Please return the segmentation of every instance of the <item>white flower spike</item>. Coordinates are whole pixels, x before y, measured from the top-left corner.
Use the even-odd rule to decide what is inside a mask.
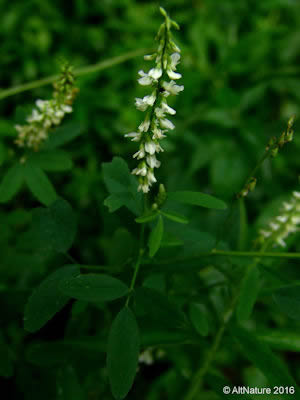
[[[260,235],[257,240],[261,243],[265,243],[267,239],[268,242],[274,246],[278,245],[284,247],[286,246],[285,240],[291,232],[293,233],[299,230],[300,218],[300,192],[296,192],[294,191],[291,198],[288,203],[283,201],[283,204],[280,215],[277,216],[270,221],[267,228],[260,230]]]
[[[173,115],[177,112],[167,104],[167,97],[176,95],[184,89],[184,86],[176,84],[174,80],[180,79],[182,75],[175,71],[180,59],[180,48],[173,42],[171,34],[171,27],[179,28],[177,23],[171,20],[165,11],[161,9],[161,12],[165,19],[158,32],[157,37],[159,44],[157,51],[153,54],[145,55],[144,59],[150,61],[155,60],[156,65],[152,68],[147,73],[142,70],[138,72],[139,76],[138,83],[143,86],[152,86],[152,93],[141,98],[135,98],[135,104],[137,109],[143,112],[147,111],[144,121],[138,126],[138,132],[127,133],[124,137],[129,137],[133,141],[140,142],[140,149],[132,156],[140,161],[137,167],[131,172],[139,177],[139,185],[138,190],[144,193],[148,193],[152,184],[158,181],[154,175],[154,168],[159,168],[160,164],[156,157],[156,153],[164,151],[158,142],[166,137],[164,133],[175,128],[174,124],[166,118],[166,114]]]
[[[47,139],[51,128],[60,124],[65,115],[72,112],[73,110],[71,106],[79,89],[74,86],[74,78],[71,65],[66,64],[62,66],[61,75],[58,81],[54,84],[54,89],[53,98],[50,100],[44,100],[38,99],[36,102],[36,108],[32,111],[31,115],[26,118],[27,125],[16,125],[15,128],[18,132],[18,136],[15,142],[19,147],[26,147],[38,151],[42,143]]]

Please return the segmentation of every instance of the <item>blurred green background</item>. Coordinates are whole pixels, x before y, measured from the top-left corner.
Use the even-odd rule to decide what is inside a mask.
[[[164,152],[160,157],[163,165],[156,174],[169,190],[180,189],[197,190],[213,194],[227,201],[239,190],[249,172],[263,152],[270,137],[281,133],[291,115],[298,114],[300,97],[300,2],[296,0],[193,0],[172,0],[163,2],[124,0],[75,0],[70,2],[37,0],[15,1],[0,0],[1,28],[0,87],[3,89],[58,73],[60,57],[65,57],[76,68],[95,63],[135,50],[155,47],[154,37],[161,22],[158,5],[164,6],[172,18],[179,23],[181,30],[173,34],[182,51],[182,61],[178,69],[183,76],[184,91],[174,99],[172,105],[178,111],[172,120],[176,127],[163,142]],[[77,82],[80,92],[74,106],[74,113],[68,118],[82,127],[82,134],[64,148],[71,153],[74,164],[72,171],[64,173],[49,173],[50,178],[57,190],[76,210],[79,228],[72,256],[86,264],[114,263],[116,259],[115,247],[124,237],[117,229],[120,224],[136,235],[137,229],[126,209],[111,215],[103,204],[107,192],[102,179],[101,163],[110,161],[116,155],[124,157],[132,168],[136,164],[131,155],[136,151],[136,144],[124,138],[124,134],[135,130],[142,118],[142,114],[134,109],[134,98],[148,93],[137,84],[137,70],[149,68],[149,64],[140,56],[105,70],[78,78]],[[8,206],[3,206],[0,213],[2,221],[1,244],[4,249],[3,270],[7,267],[5,281],[14,284],[34,286],[33,282],[38,282],[52,264],[47,255],[27,251],[24,265],[25,254],[13,255],[15,243],[15,233],[22,231],[30,219],[28,209],[39,205],[25,189]],[[256,189],[250,196],[247,204],[250,222],[254,223],[269,204],[278,204],[278,200],[297,187],[300,162],[300,137],[297,133],[298,123],[296,119],[294,141],[286,146],[274,160],[267,160],[261,169]],[[30,110],[37,98],[50,98],[53,89],[48,85],[0,100],[0,171],[2,175],[10,162],[15,159],[14,126],[26,110]],[[204,232],[216,232],[222,223],[224,215],[202,211],[194,211],[192,223]],[[300,245],[295,241],[294,248],[299,251]]]

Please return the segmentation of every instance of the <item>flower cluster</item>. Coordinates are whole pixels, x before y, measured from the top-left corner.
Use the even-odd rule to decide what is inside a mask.
[[[38,99],[36,102],[36,108],[34,108],[30,116],[26,118],[27,124],[25,125],[16,125],[15,127],[18,132],[18,136],[15,142],[19,147],[26,147],[37,151],[42,143],[47,139],[51,128],[60,124],[65,115],[72,112],[72,104],[78,91],[78,90],[74,85],[74,76],[72,72],[72,67],[67,64],[63,64],[61,74],[58,80],[54,85],[54,89],[53,98],[49,100],[44,100]]]
[[[284,247],[286,246],[285,240],[290,233],[293,233],[299,230],[298,226],[300,223],[300,192],[294,191],[291,198],[288,202],[284,202],[281,213],[268,223],[268,228],[260,231],[260,235],[258,239],[259,243],[265,243],[267,239],[269,243],[273,243],[274,246],[278,245]]]
[[[151,86],[152,90],[150,94],[140,98],[136,98],[135,104],[137,109],[143,112],[147,111],[144,121],[139,126],[137,131],[124,135],[134,141],[139,142],[139,150],[132,156],[140,161],[137,167],[131,172],[139,177],[139,185],[138,190],[145,193],[149,192],[151,185],[157,181],[154,174],[154,168],[158,168],[160,164],[155,155],[163,150],[159,142],[164,138],[167,131],[175,128],[174,124],[167,118],[167,115],[173,115],[177,112],[167,104],[167,98],[172,95],[176,95],[184,89],[182,85],[177,85],[175,81],[181,78],[181,74],[175,71],[180,60],[180,50],[172,39],[171,32],[171,27],[179,28],[176,22],[172,21],[163,9],[160,10],[165,19],[159,30],[156,39],[160,42],[157,51],[153,54],[144,56],[145,60],[155,60],[155,67],[150,69],[146,74],[143,70],[139,71],[139,84],[143,86]]]

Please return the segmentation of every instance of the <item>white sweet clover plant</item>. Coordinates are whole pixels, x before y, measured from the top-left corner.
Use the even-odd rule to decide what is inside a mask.
[[[157,181],[153,170],[160,167],[160,161],[156,159],[156,154],[163,151],[160,142],[165,136],[166,131],[175,129],[174,124],[167,117],[167,115],[173,115],[177,112],[167,104],[167,97],[176,95],[184,89],[184,86],[176,84],[176,81],[181,78],[181,74],[175,71],[180,60],[180,48],[173,42],[171,31],[172,27],[179,29],[178,24],[169,18],[169,17],[163,8],[159,9],[166,20],[161,24],[156,39],[160,42],[156,52],[150,55],[144,56],[145,60],[155,60],[155,66],[146,73],[142,70],[139,71],[139,77],[138,81],[141,86],[151,86],[151,93],[141,98],[136,98],[135,103],[137,109],[146,113],[144,121],[139,126],[137,132],[132,132],[124,135],[134,141],[139,142],[139,150],[132,156],[140,161],[135,169],[131,172],[139,177],[139,185],[138,190],[148,194],[151,185]]]
[[[60,77],[54,85],[53,97],[49,100],[44,100],[38,99],[36,102],[36,108],[34,108],[30,116],[26,117],[27,124],[23,125],[16,125],[15,127],[18,132],[18,136],[15,142],[18,147],[31,149],[35,151],[38,151],[42,143],[48,138],[50,129],[60,124],[65,115],[73,112],[72,105],[78,90],[74,85],[75,80],[72,70],[72,66],[65,62],[62,66]]]
[[[300,192],[294,191],[289,201],[283,203],[281,211],[279,215],[275,217],[271,220],[266,228],[260,230],[259,242],[263,244],[267,241],[275,246],[286,247],[285,239],[292,233],[299,231],[300,217]]]

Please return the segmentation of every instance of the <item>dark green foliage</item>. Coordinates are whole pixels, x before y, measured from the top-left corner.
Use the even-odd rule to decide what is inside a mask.
[[[30,190],[35,197],[42,203],[47,206],[48,206],[56,200],[57,196],[56,192],[52,184],[46,175],[40,167],[36,165],[33,162],[27,161],[24,167],[24,178],[27,185]]]
[[[70,248],[74,240],[76,232],[76,220],[74,212],[68,202],[62,199],[58,199],[47,208],[38,208],[33,211],[33,217],[31,229],[31,233],[32,237],[42,248],[56,251],[57,252],[66,253]]]
[[[107,365],[110,383],[113,395],[116,400],[120,400],[125,398],[131,387],[135,376],[138,362],[139,348],[139,331],[135,317],[130,308],[124,307],[117,315],[111,327],[108,339],[107,358]]]
[[[156,224],[152,230],[150,235],[148,244],[149,248],[149,256],[152,257],[156,254],[159,249],[161,245],[164,230],[164,226],[163,217],[159,216]]]
[[[72,277],[69,279],[65,279],[61,281],[60,286],[60,290],[65,294],[71,297],[81,300],[88,301],[101,302],[114,300],[121,297],[125,296],[128,292],[128,287],[124,283],[119,280],[108,275],[100,274],[88,274],[84,275],[80,275]]]
[[[0,187],[0,202],[3,203],[7,202],[18,192],[21,187],[24,180],[24,166],[18,163],[17,163],[8,170],[2,180]]]
[[[280,310],[285,313],[291,318],[300,321],[300,285],[296,285],[287,288],[283,288],[275,291],[273,297]]]
[[[295,398],[300,399],[300,393],[295,380],[291,376],[288,370],[282,361],[272,353],[268,346],[262,343],[251,333],[239,327],[235,327],[232,332],[241,347],[243,352],[247,358],[257,366],[266,377],[271,386],[293,386],[295,389]],[[290,395],[288,394],[282,397],[287,400]]]
[[[71,297],[62,293],[59,288],[60,282],[69,277],[74,276],[79,273],[79,267],[75,265],[62,267],[49,276],[34,290],[27,303],[25,308],[24,323],[25,329],[31,332],[34,332],[38,330],[47,323],[50,318],[51,318],[66,305],[70,298]]]
[[[111,195],[105,200],[104,204],[109,207],[110,212],[115,211],[124,205],[125,206],[136,215],[141,213],[142,207],[142,194],[137,192],[137,180],[131,175],[128,167],[125,161],[119,157],[115,157],[112,162],[103,164],[103,176],[106,187]]]
[[[177,113],[170,118],[176,127],[161,143],[164,152],[157,154],[162,166],[154,171],[157,181],[146,198],[137,190],[138,180],[131,173],[137,162],[132,157],[140,145],[123,136],[136,130],[145,116],[134,107],[135,98],[150,94],[149,88],[139,86],[136,81],[138,70],[148,71],[153,65],[142,58],[155,47],[154,37],[162,20],[156,1],[117,0],[111,1],[0,1],[1,16],[0,99],[0,370],[2,392],[8,389],[7,398],[30,400],[87,400],[128,398],[134,400],[185,400],[197,371],[207,368],[199,383],[195,399],[213,400],[240,397],[222,394],[224,385],[267,386],[293,385],[300,380],[299,353],[300,283],[299,258],[280,257],[280,252],[300,253],[299,231],[289,235],[285,248],[268,244],[267,251],[279,257],[248,257],[215,253],[215,249],[229,252],[261,250],[255,239],[271,218],[280,215],[280,207],[294,189],[299,191],[298,179],[300,163],[299,114],[300,91],[299,74],[300,3],[296,0],[271,0],[259,1],[171,0],[163,4],[181,29],[174,32],[174,39],[181,49],[181,62],[177,68],[182,75],[183,92],[167,100]],[[60,126],[52,130],[38,152],[15,146],[16,124],[24,124],[37,99],[50,99],[53,89],[50,84],[33,83],[32,89],[2,98],[5,89],[57,75],[61,58],[67,59],[74,67],[79,91],[72,110]],[[280,148],[277,158],[269,158],[255,171],[256,189],[238,203],[235,199],[264,152],[270,138],[281,134],[292,114],[296,115],[294,140]],[[149,365],[136,362],[140,353],[154,361]],[[297,399],[299,395],[289,394],[286,399]],[[92,65],[103,62],[102,70]],[[221,337],[218,346],[214,347],[220,331]],[[162,182],[166,191],[158,193]],[[137,50],[142,50],[137,57],[131,55]],[[257,398],[246,394],[242,398]]]

